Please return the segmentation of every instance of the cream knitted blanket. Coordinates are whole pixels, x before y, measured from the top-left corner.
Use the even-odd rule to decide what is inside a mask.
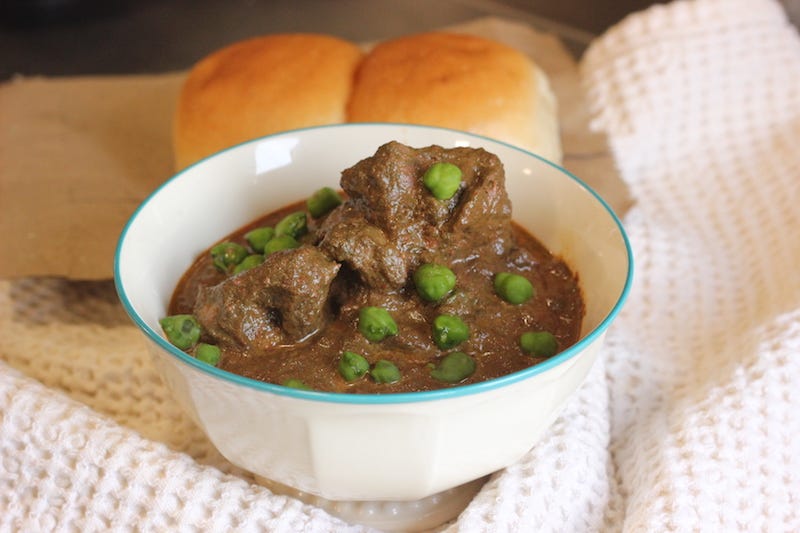
[[[595,110],[595,126],[608,134],[617,163],[637,202],[624,220],[634,248],[637,270],[629,302],[610,332],[603,357],[543,441],[516,465],[494,475],[448,531],[800,531],[800,130],[800,38],[773,0],[685,0],[630,16],[593,44],[582,62],[582,74]],[[262,531],[363,531],[291,498],[276,496],[224,461],[172,402],[143,349],[143,341],[121,311],[108,284],[73,285],[59,280],[0,281],[0,414],[0,531]]]

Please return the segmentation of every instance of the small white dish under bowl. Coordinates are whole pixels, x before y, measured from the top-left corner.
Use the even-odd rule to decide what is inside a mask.
[[[404,501],[381,501],[359,500],[343,501],[331,500],[287,486],[265,478],[257,477],[258,482],[276,494],[288,496],[321,509],[347,522],[366,526],[383,531],[408,533],[432,530],[457,518],[488,480],[487,476],[420,499]]]

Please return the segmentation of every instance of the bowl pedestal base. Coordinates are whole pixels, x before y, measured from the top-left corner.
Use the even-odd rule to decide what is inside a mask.
[[[256,475],[256,481],[274,493],[291,497],[324,510],[328,513],[350,523],[363,525],[386,531],[401,531],[408,532],[429,530],[453,520],[462,512],[488,479],[486,476],[445,491],[418,500],[406,501],[372,501],[368,500],[348,501],[330,500]]]

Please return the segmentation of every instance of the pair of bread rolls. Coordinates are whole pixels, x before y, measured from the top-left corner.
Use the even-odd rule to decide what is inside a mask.
[[[271,133],[309,126],[350,122],[398,122],[446,127],[480,134],[523,147],[558,162],[561,158],[555,99],[544,73],[524,54],[498,42],[466,34],[431,32],[382,41],[366,53],[353,43],[332,36],[317,34],[276,34],[238,42],[206,56],[191,69],[180,93],[173,128],[175,165],[179,169],[227,147]]]

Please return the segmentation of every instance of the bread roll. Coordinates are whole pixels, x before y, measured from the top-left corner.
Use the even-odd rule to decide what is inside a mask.
[[[348,122],[382,121],[423,124],[464,130],[484,135],[526,148],[559,163],[562,156],[557,119],[556,102],[546,77],[526,55],[506,45],[476,36],[442,32],[432,32],[398,38],[377,44],[364,59],[358,69],[348,106],[347,117]]]
[[[241,41],[215,52],[198,62],[190,71],[180,93],[173,125],[173,145],[176,168],[180,169],[217,151],[247,140],[271,133],[301,127],[344,122],[346,104],[355,70],[364,53],[354,44],[331,36],[315,34],[277,34]]]
[[[489,39],[457,33],[431,32],[382,41],[366,55],[354,43],[322,34],[277,34],[241,41],[209,55],[191,69],[180,93],[173,128],[173,144],[176,168],[182,168],[221,149],[270,133],[308,126],[348,122],[391,122],[425,124],[469,131],[520,146],[559,163],[562,157],[554,96],[545,76],[527,56],[512,48]]]

